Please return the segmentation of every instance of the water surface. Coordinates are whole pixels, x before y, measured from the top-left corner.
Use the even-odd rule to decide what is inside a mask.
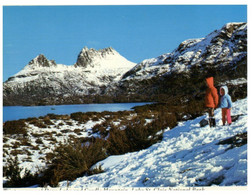
[[[70,114],[76,112],[90,112],[115,111],[119,111],[130,110],[135,106],[139,106],[147,104],[151,104],[148,102],[143,102],[141,103],[123,103],[101,104],[85,104],[69,105],[39,106],[4,106],[3,109],[3,122],[11,120],[25,119],[31,117],[37,117],[44,116],[50,113],[62,115],[60,114]]]

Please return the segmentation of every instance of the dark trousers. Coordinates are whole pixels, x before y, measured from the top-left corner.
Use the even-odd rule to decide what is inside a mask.
[[[214,108],[208,108],[209,122],[210,127],[215,127],[216,126],[216,122],[214,116]]]
[[[213,118],[214,116],[214,108],[208,108],[208,112],[209,118]]]

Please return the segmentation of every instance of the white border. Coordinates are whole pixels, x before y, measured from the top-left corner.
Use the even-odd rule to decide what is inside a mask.
[[[110,0],[106,1],[96,0],[73,0],[69,1],[63,0],[59,1],[51,0],[43,0],[45,1],[37,0],[2,0],[0,4],[1,4],[0,14],[1,22],[1,27],[2,27],[3,17],[3,6],[26,5],[32,6],[35,5],[83,5],[248,5],[247,15],[248,29],[250,26],[250,18],[252,11],[249,4],[252,1],[246,0],[214,0],[210,1],[206,0],[152,0]],[[227,187],[207,188],[207,190],[203,192],[197,192],[200,193],[213,194],[213,192],[218,194],[224,191],[228,190],[228,193],[234,194],[236,195],[240,192],[246,194],[251,194],[251,181],[250,177],[251,173],[250,167],[248,163],[248,185],[245,189],[242,187]],[[250,46],[250,29],[249,28],[248,42],[249,47],[248,48],[248,97],[250,97],[250,81],[249,77],[251,72],[249,67],[250,63],[250,55],[251,51]],[[0,44],[1,42],[1,53],[0,57],[1,65],[0,75],[2,82],[3,71],[2,72],[3,64],[3,32],[2,28],[0,33],[1,37]],[[159,193],[163,194],[172,193],[169,191],[141,191],[140,193],[156,194]],[[1,142],[1,146],[0,148],[2,156],[2,106],[1,106],[0,123],[1,121],[1,136],[0,134]],[[3,191],[2,184],[0,190],[2,194],[16,193],[16,191]],[[118,191],[100,191],[101,193],[110,194],[118,194]],[[79,193],[98,194],[94,191],[84,191],[86,192],[78,191],[73,192],[75,193]],[[41,191],[37,190],[36,193],[40,194],[41,193],[55,193],[55,190],[49,191]],[[35,191],[33,190],[26,189],[19,192],[25,192],[32,193]],[[248,162],[250,161],[250,143],[248,146]],[[177,191],[176,193],[189,193],[195,194],[194,191],[187,192]],[[1,96],[0,101],[1,105],[2,105],[2,83],[1,84]],[[250,117],[250,105],[250,101],[248,101],[248,111]],[[131,193],[135,193],[139,194],[139,192],[128,191]],[[248,126],[251,127],[251,123],[249,119]],[[2,167],[0,172],[2,178]],[[65,191],[62,193],[70,193]],[[3,165],[1,160],[0,165]]]

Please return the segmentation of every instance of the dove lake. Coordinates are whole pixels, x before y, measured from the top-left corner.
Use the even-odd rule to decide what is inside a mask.
[[[97,112],[110,111],[112,112],[128,110],[132,110],[132,108],[136,106],[140,106],[148,104],[152,104],[149,102],[143,102],[139,103],[120,103],[98,104],[87,104],[65,105],[59,105],[37,106],[3,106],[3,122],[14,120],[25,119],[31,117],[37,117],[44,116],[48,114],[64,115],[68,115],[72,113],[79,112]]]

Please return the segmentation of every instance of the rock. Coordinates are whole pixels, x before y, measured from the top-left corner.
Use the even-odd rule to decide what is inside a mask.
[[[93,48],[88,49],[87,47],[84,47],[80,53],[79,53],[76,64],[74,65],[77,67],[86,67],[91,64],[93,64],[91,63],[98,60],[96,59],[102,59],[109,55],[115,55],[117,52],[111,47],[106,48],[98,50],[93,49]]]
[[[217,144],[218,145],[229,145],[231,146],[227,148],[226,151],[234,148],[235,147],[240,147],[246,144],[247,144],[247,132],[243,132],[245,133],[240,133],[234,136],[224,140],[219,141]]]
[[[31,65],[35,66],[33,65],[44,67],[56,66],[56,64],[54,60],[49,60],[42,54],[39,55],[28,63],[29,66],[33,66]]]
[[[203,118],[200,122],[200,127],[204,127],[208,125],[209,124],[208,120],[204,119]]]
[[[234,122],[238,120],[241,115],[242,117],[242,114],[238,115],[235,115],[231,116],[232,122]]]

